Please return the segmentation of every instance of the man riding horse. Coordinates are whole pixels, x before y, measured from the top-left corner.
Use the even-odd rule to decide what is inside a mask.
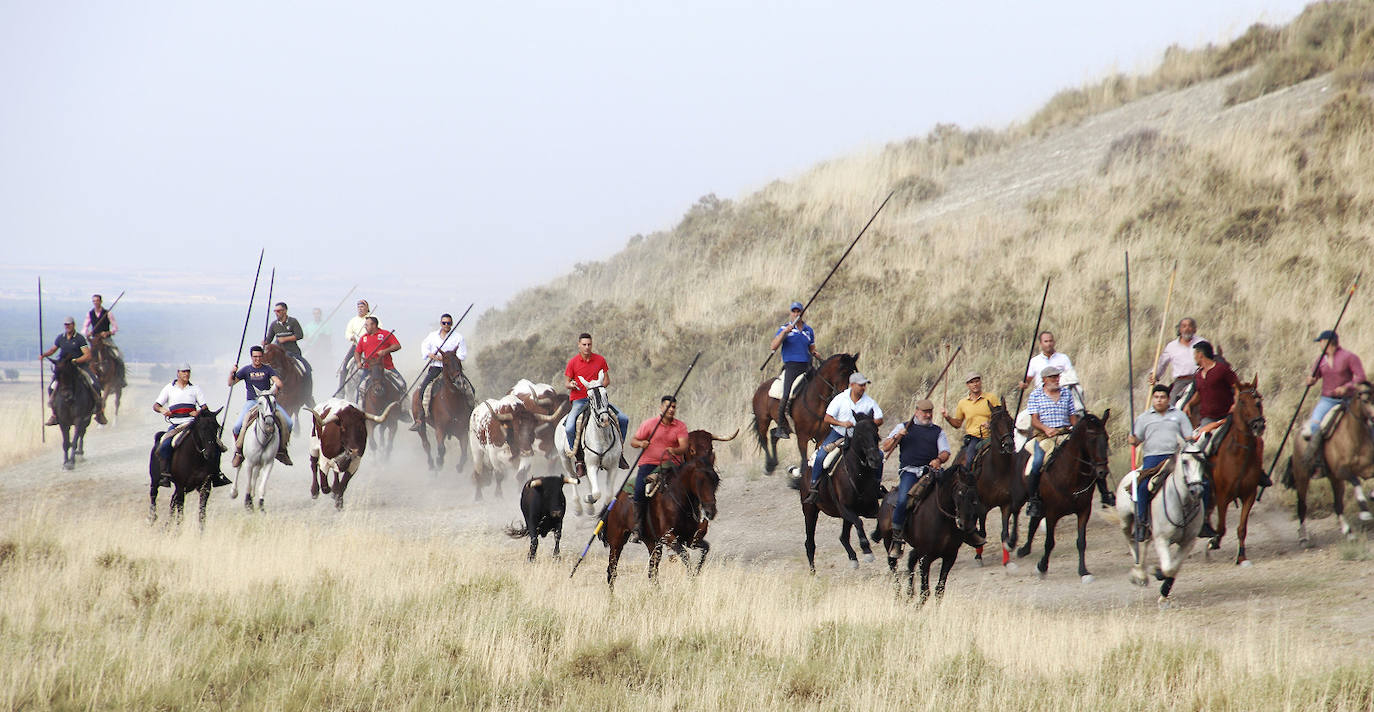
[[[414,415],[414,421],[409,430],[418,432],[424,428],[426,415],[424,404],[424,394],[427,387],[443,373],[444,353],[453,353],[460,363],[467,358],[467,350],[462,334],[453,330],[453,317],[448,312],[440,316],[439,329],[426,336],[421,345],[421,351],[429,366],[413,397],[411,410]],[[461,379],[470,396],[475,390],[464,374]]]
[[[585,476],[581,448],[575,444],[581,441],[578,435],[579,419],[589,406],[588,393],[585,383],[593,383],[600,379],[599,384],[604,387],[609,385],[610,373],[608,364],[604,357],[592,351],[592,336],[585,332],[578,336],[578,353],[568,361],[565,370],[571,408],[566,418],[565,433],[570,450],[565,454],[576,461],[579,478]],[[608,403],[617,416],[623,443],[628,430],[629,418],[612,404]],[[619,469],[628,469],[629,465],[625,460],[622,449],[619,464]]]
[[[1144,542],[1149,538],[1150,504],[1152,494],[1149,488],[1151,477],[1146,474],[1152,474],[1162,465],[1178,453],[1180,440],[1195,440],[1191,424],[1181,411],[1171,405],[1171,386],[1158,384],[1152,388],[1150,409],[1136,417],[1134,431],[1127,440],[1131,446],[1143,445],[1141,452],[1142,458],[1137,482],[1135,524],[1133,535],[1136,542]]]
[[[1047,457],[1078,422],[1079,416],[1075,411],[1073,397],[1060,386],[1061,369],[1054,365],[1043,368],[1038,377],[1042,384],[1030,394],[1028,405],[1033,433],[1031,470],[1026,481],[1030,496],[1027,502],[1027,515],[1032,518],[1043,516],[1043,500],[1039,491],[1041,473]],[[1102,499],[1103,506],[1108,506],[1109,497],[1104,493]],[[1098,481],[1099,490],[1105,489],[1101,481]],[[1052,335],[1049,348],[1053,348]],[[1114,505],[1114,494],[1110,499]]]
[[[826,456],[840,439],[852,437],[855,418],[858,413],[870,414],[875,424],[880,426],[883,422],[883,413],[876,401],[866,394],[867,386],[871,381],[861,374],[856,372],[848,378],[849,388],[836,395],[830,402],[824,414],[823,423],[830,426],[813,459],[812,470],[810,478],[810,490],[804,504],[815,504],[819,494],[818,485],[819,479],[825,468]]]
[[[1235,392],[1240,386],[1240,380],[1230,365],[1216,354],[1211,343],[1199,340],[1194,343],[1193,350],[1198,369],[1194,377],[1194,393],[1182,410],[1197,427],[1195,434],[1199,439],[1208,435],[1208,441],[1213,439],[1209,434],[1220,427],[1235,406]],[[1260,487],[1271,487],[1272,483],[1267,474],[1261,471]],[[1205,494],[1209,508],[1212,494],[1210,476]],[[1209,443],[1203,447],[1210,456],[1216,443]],[[1212,530],[1210,523],[1204,523],[1202,537]]]
[[[968,395],[957,403],[955,412],[952,417],[945,408],[941,407],[941,415],[948,423],[956,428],[963,428],[965,432],[962,444],[962,451],[965,466],[971,467],[978,450],[986,440],[988,433],[988,424],[992,416],[992,408],[1000,406],[1001,402],[996,395],[983,392],[981,374],[972,371],[966,378],[966,385],[969,390]]]
[[[345,327],[345,337],[348,342],[345,356],[338,368],[337,373],[339,377],[339,389],[342,390],[345,384],[345,378],[348,372],[348,368],[355,358],[357,342],[366,332],[366,318],[371,311],[367,300],[361,299],[356,304],[357,314],[348,321]]]
[[[916,404],[912,418],[895,426],[880,446],[886,455],[899,446],[899,478],[896,503],[893,513],[894,529],[898,529],[897,523],[903,521],[907,510],[908,492],[918,505],[934,479],[951,456],[949,441],[942,428],[933,422],[934,405],[929,399],[921,399]]]
[[[201,409],[207,405],[202,388],[190,382],[191,368],[189,363],[183,363],[177,372],[175,380],[164,386],[152,406],[153,410],[166,418],[169,425],[165,432],[159,434],[154,449],[160,472],[159,487],[171,487],[171,466],[174,432],[189,426]],[[230,480],[220,472],[215,471],[211,486],[219,486],[230,484]]]
[[[371,368],[379,364],[396,386],[396,393],[403,393],[406,387],[405,380],[395,366],[391,354],[402,349],[401,344],[391,331],[380,329],[378,318],[369,314],[364,320],[365,333],[358,339],[354,354],[358,369],[365,374],[363,382],[359,387],[359,393],[363,392],[368,381],[371,377]]]
[[[276,318],[271,321],[269,325],[261,345],[265,347],[271,343],[275,343],[299,363],[304,373],[309,377],[312,373],[312,368],[301,351],[299,342],[304,336],[303,328],[297,319],[288,315],[288,308],[286,302],[276,302],[273,311]]]
[[[64,321],[64,331],[55,339],[52,347],[40,355],[40,361],[57,353],[59,362],[70,359],[76,365],[81,382],[91,393],[96,409],[95,418],[98,423],[104,425],[108,422],[104,414],[103,404],[94,374],[90,370],[90,363],[92,356],[88,342],[81,334],[76,331],[74,318],[68,316]],[[58,425],[58,419],[53,400],[56,393],[56,378],[49,385],[49,407],[53,412],[44,425],[51,426]]]
[[[249,412],[255,408],[259,394],[269,394],[274,393],[283,386],[283,381],[272,367],[263,362],[263,347],[255,345],[250,348],[250,365],[239,368],[235,366],[228,379],[228,386],[232,387],[238,381],[244,381],[246,390],[246,399],[232,432],[235,437],[235,452],[230,466],[237,468],[243,464],[243,448],[242,435],[244,422]],[[277,455],[277,460],[285,465],[292,466],[287,447],[293,423],[292,419],[283,407],[273,399],[274,411],[283,422]]]
[[[790,304],[791,319],[778,329],[770,345],[770,350],[775,351],[781,347],[781,353],[783,365],[782,386],[776,426],[771,433],[775,439],[786,439],[791,437],[791,428],[789,423],[788,412],[793,385],[797,378],[807,373],[810,369],[811,359],[818,356],[815,344],[815,335],[813,329],[802,320],[804,306],[801,302],[795,301]]]
[[[1207,340],[1197,335],[1197,325],[1195,320],[1190,317],[1185,317],[1176,324],[1177,338],[1167,343],[1163,348],[1158,361],[1148,376],[1148,383],[1153,386],[1160,382],[1168,368],[1169,381],[1165,383],[1170,389],[1169,402],[1177,404],[1188,386],[1192,385],[1198,368],[1193,353],[1193,345]]]
[[[1334,331],[1325,330],[1313,342],[1327,341],[1324,352],[1308,373],[1306,385],[1310,386],[1321,380],[1321,394],[1302,433],[1302,438],[1309,441],[1318,430],[1326,414],[1352,396],[1356,394],[1361,383],[1366,382],[1366,374],[1360,358],[1352,352],[1340,346],[1338,335]],[[1313,453],[1320,448],[1312,448]]]
[[[113,336],[118,332],[118,327],[112,312],[103,308],[103,296],[95,293],[92,297],[93,308],[89,310],[82,328],[82,332],[88,340],[101,339],[113,358],[122,360],[122,353],[113,341]]]
[[[665,463],[678,464],[687,450],[689,429],[685,422],[676,418],[677,400],[672,394],[661,397],[660,415],[644,420],[629,441],[631,447],[643,449],[635,477],[633,499],[636,515],[635,535],[642,541],[647,534],[648,499],[646,491],[646,482],[649,475]]]

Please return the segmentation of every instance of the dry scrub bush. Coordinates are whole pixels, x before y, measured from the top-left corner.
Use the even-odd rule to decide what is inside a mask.
[[[1344,0],[1340,2],[1322,2],[1312,4],[1279,33],[1276,47],[1264,57],[1257,68],[1228,88],[1226,103],[1230,105],[1250,100],[1276,90],[1287,87],[1340,67],[1349,86],[1350,77],[1361,73],[1374,57],[1374,3],[1367,0]]]
[[[1119,709],[1367,709],[1374,681],[1295,622],[1260,611],[1200,638],[1187,611],[1161,618],[1150,604],[1097,613],[1047,612],[1016,604],[991,605],[954,587],[944,600],[921,608],[896,597],[883,579],[818,579],[791,569],[713,563],[697,580],[670,564],[657,587],[637,575],[622,577],[614,599],[608,597],[594,557],[591,568],[569,582],[565,562],[525,565],[518,547],[474,546],[484,532],[464,533],[459,540],[389,536],[350,514],[328,525],[243,518],[214,522],[205,536],[98,518],[74,523],[34,515],[0,527],[0,705],[6,708],[167,709],[755,709],[888,709],[895,704],[983,709],[1098,709],[1107,698]]]

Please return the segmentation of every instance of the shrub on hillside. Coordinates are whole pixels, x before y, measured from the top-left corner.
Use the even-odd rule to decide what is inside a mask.
[[[1113,141],[1098,168],[1099,175],[1107,175],[1116,165],[1131,164],[1168,159],[1185,150],[1183,143],[1174,138],[1162,136],[1154,128],[1144,128],[1127,134]]]

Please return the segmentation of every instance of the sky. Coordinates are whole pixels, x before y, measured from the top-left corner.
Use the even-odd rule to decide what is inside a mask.
[[[702,194],[737,197],[824,160],[925,133],[937,123],[998,127],[1026,117],[1054,93],[1115,71],[1148,71],[1169,45],[1226,41],[1257,20],[1281,25],[1302,9],[1301,1],[1169,0],[1148,3],[1060,2],[911,3],[723,2],[469,3],[447,2],[116,2],[0,0],[0,236],[7,248],[0,274],[0,297],[19,297],[44,272],[46,288],[70,296],[132,289],[127,299],[243,299],[261,247],[278,273],[277,294],[327,308],[354,284],[402,309],[435,311],[500,305],[516,292],[617,252],[632,235],[670,228]]]

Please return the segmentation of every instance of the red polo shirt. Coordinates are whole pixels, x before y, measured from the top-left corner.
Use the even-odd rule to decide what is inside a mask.
[[[361,355],[365,361],[376,351],[392,346],[398,346],[399,342],[390,331],[379,329],[372,334],[365,334],[359,338],[356,347],[356,352]],[[395,369],[390,351],[382,357],[382,363],[385,369]]]
[[[634,437],[641,440],[648,439],[652,431],[653,439],[649,441],[639,462],[640,465],[659,465],[664,461],[667,448],[678,446],[679,440],[688,437],[689,433],[687,425],[681,420],[675,418],[671,425],[658,425],[656,433],[654,430],[655,424],[660,422],[661,416],[655,416],[644,421],[635,433]],[[673,455],[666,456],[674,462],[680,461],[680,457]]]
[[[1226,417],[1234,403],[1234,389],[1239,383],[1239,379],[1229,365],[1218,360],[1209,372],[1200,366],[1196,373],[1194,385],[1199,398],[1197,408],[1199,417],[1219,420]]]
[[[605,359],[600,354],[592,353],[588,360],[584,361],[580,354],[573,356],[569,361],[565,369],[565,378],[576,382],[576,386],[569,393],[570,401],[575,401],[587,398],[588,394],[578,377],[590,382],[599,378],[602,371],[609,372],[609,367]]]

